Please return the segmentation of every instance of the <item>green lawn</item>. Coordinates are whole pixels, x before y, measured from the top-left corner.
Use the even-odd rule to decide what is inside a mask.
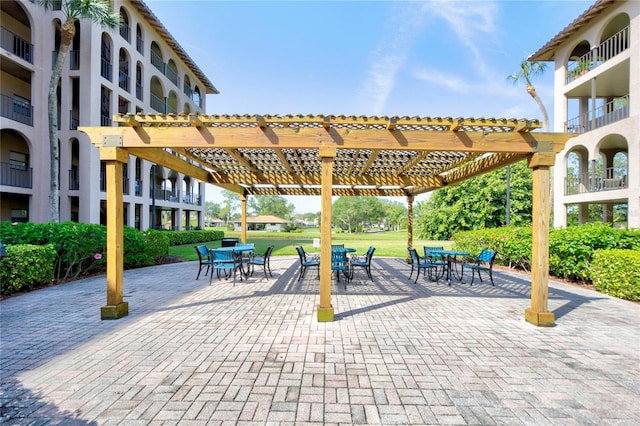
[[[376,248],[375,256],[398,257],[405,257],[407,253],[407,234],[405,230],[395,232],[357,233],[352,234],[342,233],[336,233],[332,235],[332,244],[343,244],[347,247],[357,248],[357,254],[364,254],[370,245]],[[269,245],[275,245],[273,256],[297,255],[295,246],[302,245],[306,251],[312,253],[319,251],[313,247],[313,239],[321,236],[318,228],[305,229],[302,233],[287,233],[252,231],[247,231],[247,242],[255,244],[257,254],[264,252]],[[176,256],[187,261],[198,259],[193,243],[188,245],[169,247],[169,255]],[[449,248],[453,245],[451,241],[431,241],[414,239],[413,244],[421,253],[423,245],[437,245]],[[240,237],[240,232],[232,231],[225,231],[225,237]],[[220,246],[220,240],[206,243],[209,248],[216,248]]]

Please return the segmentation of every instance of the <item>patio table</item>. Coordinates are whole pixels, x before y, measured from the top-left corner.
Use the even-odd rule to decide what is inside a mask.
[[[458,264],[457,260],[457,256],[461,256],[465,257],[470,255],[470,253],[465,251],[443,250],[431,250],[431,253],[438,254],[446,257],[446,267],[447,281],[448,285],[451,285],[451,278],[454,274],[459,281],[462,277],[462,272],[457,270],[456,265]]]

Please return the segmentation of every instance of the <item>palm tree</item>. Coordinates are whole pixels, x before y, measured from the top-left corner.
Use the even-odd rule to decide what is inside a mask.
[[[536,101],[543,115],[543,124],[545,133],[549,131],[549,124],[548,115],[545,107],[541,100],[538,96],[535,88],[531,82],[532,77],[543,74],[546,69],[547,64],[535,61],[523,60],[520,65],[520,70],[517,72],[508,76],[506,80],[511,80],[515,85],[520,81],[524,81],[527,86],[527,91],[532,98]]]
[[[29,0],[49,10],[53,10],[57,4],[65,15],[65,19],[60,28],[60,44],[49,86],[48,97],[48,107],[50,154],[50,221],[59,222],[59,173],[58,169],[59,155],[57,128],[58,115],[57,104],[57,89],[60,81],[61,71],[76,31],[75,22],[81,19],[87,19],[106,28],[114,29],[120,27],[120,15],[114,12],[108,0]]]

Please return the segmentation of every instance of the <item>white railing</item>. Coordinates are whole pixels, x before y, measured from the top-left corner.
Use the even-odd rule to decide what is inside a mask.
[[[569,83],[590,71],[629,48],[630,42],[630,27],[628,26],[601,43],[595,48],[580,57],[576,60],[569,61],[566,66],[566,83]]]
[[[627,118],[629,117],[629,95],[625,95],[603,105],[595,110],[595,117],[592,117],[591,113],[584,113],[565,122],[565,131],[568,133],[584,133]]]

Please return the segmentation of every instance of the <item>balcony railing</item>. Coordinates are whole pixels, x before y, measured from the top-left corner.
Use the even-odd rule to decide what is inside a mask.
[[[165,71],[166,65],[162,60],[162,58],[152,51],[151,54],[151,61],[152,65],[156,68],[163,74],[165,74]]]
[[[136,98],[139,100],[143,100],[143,88],[142,84],[138,83],[136,83]]]
[[[80,68],[80,51],[78,50],[70,50],[68,53],[70,70],[79,70]]]
[[[77,129],[79,125],[79,111],[77,110],[70,110],[70,118],[69,129],[72,130],[77,130]]]
[[[12,164],[4,162],[0,162],[0,185],[27,188],[32,188],[32,168],[27,168],[21,169]]]
[[[141,196],[142,194],[142,180],[136,179],[135,182],[135,196]]]
[[[102,192],[106,192],[106,173],[105,171],[101,171],[100,176],[100,191]],[[127,177],[123,177],[123,195],[128,195],[129,193],[129,178]]]
[[[70,169],[69,172],[69,190],[79,190],[79,170],[77,169]]]
[[[120,34],[122,38],[129,42],[130,40],[130,26],[127,24],[122,24],[120,27]]]
[[[1,116],[33,127],[33,106],[28,102],[24,100],[2,94],[1,97],[1,110],[0,112]]]
[[[159,113],[166,114],[167,112],[166,100],[162,98],[160,98],[152,93],[150,95],[150,105],[155,111]]]
[[[111,117],[103,115],[101,115],[101,126],[110,126],[112,125],[112,121]]]
[[[607,168],[601,173],[597,175],[587,172],[565,177],[565,195],[573,195],[583,193],[588,193],[627,188],[628,184],[628,180],[626,175],[622,175],[613,168]]]
[[[183,202],[184,204],[195,205],[201,205],[201,199],[200,195],[196,194],[186,194],[183,198]]]
[[[119,87],[124,90],[128,92],[129,92],[129,85],[130,79],[128,73],[121,71],[119,73]]]
[[[108,80],[109,81],[111,81],[111,76],[112,68],[111,63],[109,60],[105,58],[101,58],[101,76]]]
[[[193,90],[186,82],[183,85],[183,91],[186,96],[191,99],[192,98]]]
[[[144,47],[143,49],[144,44],[144,40],[142,37],[138,36],[136,40],[136,46],[137,50],[140,54],[144,55]]]
[[[601,43],[595,48],[586,53],[576,60],[572,61],[567,64],[567,71],[566,84],[570,82],[599,66],[629,48],[630,44],[630,27],[626,27],[620,31]]]
[[[1,27],[1,38],[0,44],[3,49],[12,53],[22,59],[30,63],[33,63],[33,45],[29,42],[21,38],[5,27]]]
[[[571,119],[565,123],[565,131],[568,133],[584,133],[604,126],[627,118],[629,117],[629,96],[625,95],[603,105],[595,110],[595,118],[591,117],[591,113],[585,113]]]
[[[166,67],[166,75],[168,79],[175,84],[177,88],[180,85],[178,84],[179,78],[177,72],[169,67]]]
[[[172,190],[160,188],[155,188],[155,201],[162,201],[179,202],[180,198],[180,191],[176,190]],[[150,188],[149,195],[150,198],[154,199],[154,192],[153,188]]]

